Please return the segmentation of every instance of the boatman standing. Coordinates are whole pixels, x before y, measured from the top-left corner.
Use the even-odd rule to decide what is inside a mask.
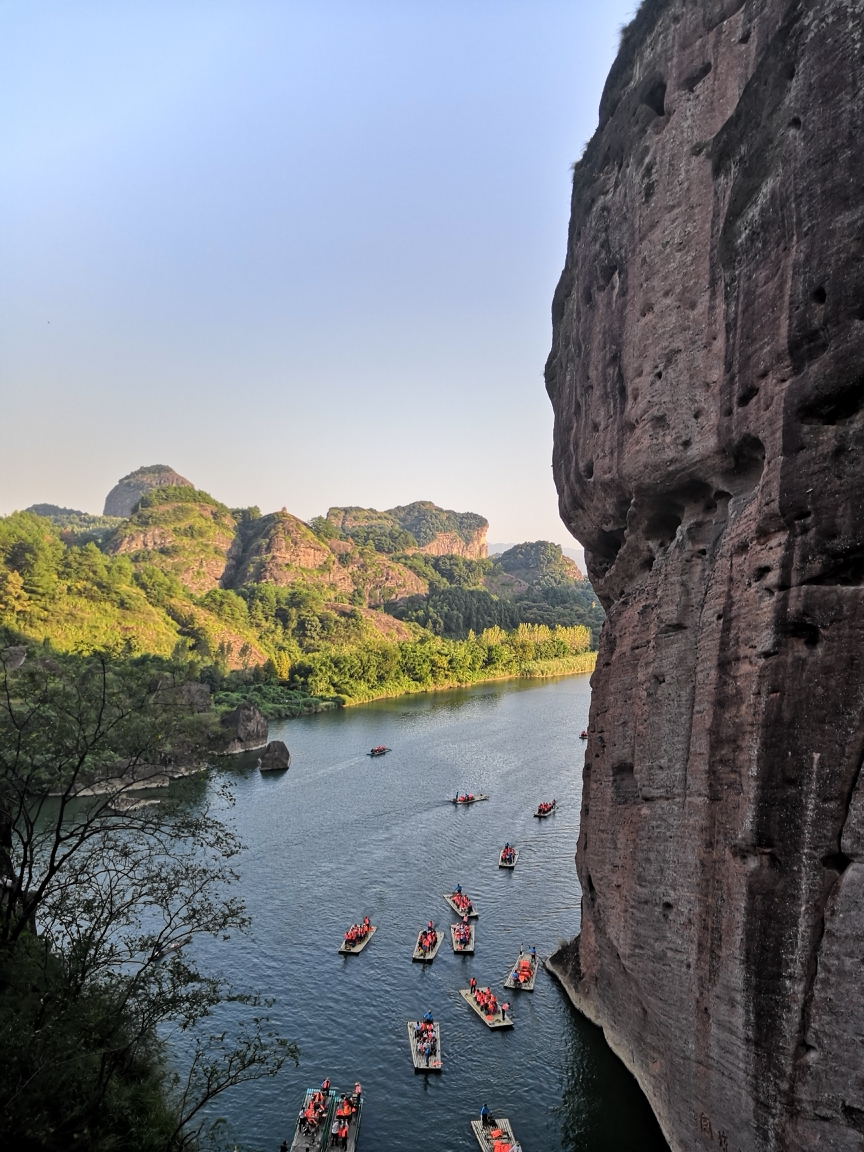
[[[480,1116],[482,1127],[489,1127],[491,1122],[488,1108],[485,1102],[480,1111]]]

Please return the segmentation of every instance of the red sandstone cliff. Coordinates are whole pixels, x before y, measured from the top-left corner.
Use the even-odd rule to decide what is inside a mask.
[[[602,100],[599,128],[576,167],[567,260],[553,306],[554,340],[546,378],[556,417],[554,464],[563,519],[585,546],[589,574],[608,612],[595,675],[577,864],[584,893],[579,948],[560,953],[557,966],[576,1004],[598,1024],[643,1085],[674,1150],[864,1149],[864,784],[858,779],[864,750],[864,454],[864,0],[647,0],[625,35]]]

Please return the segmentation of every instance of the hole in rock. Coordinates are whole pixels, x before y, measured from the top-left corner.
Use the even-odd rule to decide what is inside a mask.
[[[802,122],[799,116],[793,116],[789,123],[789,127],[796,130],[800,129],[802,126]]]
[[[633,764],[628,762],[619,762],[612,765],[612,786],[614,803],[620,804],[634,801],[638,799],[638,793]]]
[[[759,388],[755,386],[750,386],[739,394],[736,400],[736,403],[739,408],[747,407],[751,402],[759,393]]]
[[[836,872],[841,876],[853,861],[841,851],[839,852],[823,857],[821,862],[827,868]]]
[[[801,422],[805,424],[831,426],[857,415],[864,405],[864,376],[848,382],[837,382],[833,388],[816,391],[800,405],[798,412]]]
[[[761,566],[756,568],[753,575],[753,580],[758,583],[767,575],[771,572],[771,566]]]
[[[818,286],[812,291],[811,296],[812,301],[821,305],[825,303],[827,298],[824,286]]]
[[[614,561],[624,542],[625,529],[621,529],[599,532],[595,545],[591,550],[601,558],[608,561]]]
[[[784,630],[787,636],[793,639],[801,640],[807,648],[813,648],[817,646],[821,637],[819,627],[811,621],[801,618],[788,621]]]
[[[689,76],[684,81],[682,85],[683,89],[692,93],[699,84],[705,79],[712,69],[712,63],[708,61],[704,63]]]
[[[864,583],[864,553],[852,553],[838,559],[817,576],[806,581],[806,583],[815,585],[858,586]]]
[[[652,83],[646,92],[643,101],[657,116],[661,117],[665,115],[665,98],[667,86],[664,80],[658,79]]]
[[[848,1126],[860,1133],[864,1135],[864,1110],[861,1109],[844,1101],[842,1104],[842,1112]]]
[[[746,488],[755,488],[764,470],[765,450],[763,443],[757,436],[747,433],[733,446],[732,453],[734,479]]]

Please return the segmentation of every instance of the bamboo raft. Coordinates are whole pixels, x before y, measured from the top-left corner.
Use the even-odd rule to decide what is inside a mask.
[[[459,908],[452,895],[444,894],[443,898],[454,912],[461,917],[466,914]],[[479,917],[479,912],[473,906],[473,901],[472,904],[472,911],[467,914],[470,919],[474,919]]]
[[[376,926],[372,925],[369,929],[365,937],[353,946],[348,945],[344,939],[338,950],[340,954],[347,955],[359,954],[366,946],[376,930]]]
[[[519,854],[519,850],[514,850],[514,856],[512,862],[508,863],[503,860],[503,848],[499,854],[499,862],[498,864],[499,868],[511,869],[515,868],[516,863],[518,860]]]
[[[431,963],[437,954],[444,937],[443,932],[436,932],[436,942],[434,948],[424,953],[420,947],[420,938],[425,930],[418,933],[417,942],[411,960],[423,963]]]
[[[459,993],[490,1029],[508,1029],[513,1027],[513,1021],[510,1016],[504,1018],[499,1007],[494,1017],[491,1018],[487,1017],[482,1008],[476,1003],[470,989],[459,989]],[[485,988],[480,991],[490,991]]]
[[[470,938],[468,944],[463,946],[458,943],[456,936],[456,925],[450,925],[451,940],[454,952],[458,954],[473,954],[475,949],[475,926],[470,923]]]
[[[547,817],[551,815],[556,809],[557,805],[557,801],[553,801],[552,806],[549,810],[541,812],[540,810],[534,812],[534,817],[542,819]]]
[[[510,989],[528,991],[533,991],[534,989],[538,966],[538,961],[536,954],[532,957],[528,957],[531,962],[531,975],[529,980],[523,983],[513,979],[513,974],[517,967],[519,960],[523,958],[524,954],[520,950],[520,954],[516,961],[509,971],[508,975],[504,982],[504,987]]]
[[[392,749],[383,746],[379,746],[370,750],[366,755],[374,758],[382,756],[392,751]]]
[[[517,1142],[509,1121],[505,1118],[496,1118],[488,1127],[484,1127],[481,1120],[471,1120],[471,1127],[477,1140],[484,1152],[493,1152],[493,1141],[491,1133],[496,1130],[500,1131],[512,1147]]]
[[[450,798],[450,802],[456,805],[461,805],[463,806],[490,799],[488,794],[480,794],[473,796],[469,799],[464,799]]]
[[[337,1093],[331,1088],[327,1094],[328,1098],[326,1108],[321,1120],[316,1128],[311,1133],[307,1133],[302,1130],[303,1113],[310,1104],[316,1089],[309,1088],[306,1092],[301,1110],[296,1123],[294,1135],[291,1146],[291,1152],[323,1152],[329,1141],[330,1127],[336,1100]]]
[[[407,1027],[413,1063],[416,1071],[423,1071],[442,1072],[442,1057],[440,1033],[440,1026],[437,1022],[433,1024],[433,1032],[436,1043],[436,1051],[434,1055],[430,1055],[428,1064],[425,1057],[420,1051],[414,1031],[418,1022],[408,1021]]]
[[[361,1094],[356,1110],[352,1114],[349,1120],[349,1128],[346,1147],[347,1152],[355,1152],[359,1133],[362,1109],[362,1096]],[[333,1122],[336,1118],[336,1110],[334,1106],[333,1114],[331,1120],[331,1128]],[[326,1148],[335,1147],[331,1140],[330,1144],[325,1145]]]

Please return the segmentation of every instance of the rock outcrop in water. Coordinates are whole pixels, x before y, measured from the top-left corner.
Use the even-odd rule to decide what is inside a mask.
[[[673,1149],[850,1151],[864,1147],[864,787],[859,776],[864,747],[864,467],[864,4],[859,0],[648,0],[625,33],[602,99],[599,129],[576,166],[567,262],[554,302],[554,341],[546,378],[556,417],[554,465],[563,519],[585,546],[589,575],[608,612],[595,674],[577,863],[584,893],[579,946],[559,953],[556,967],[577,1006],[599,1024],[647,1093]]]

